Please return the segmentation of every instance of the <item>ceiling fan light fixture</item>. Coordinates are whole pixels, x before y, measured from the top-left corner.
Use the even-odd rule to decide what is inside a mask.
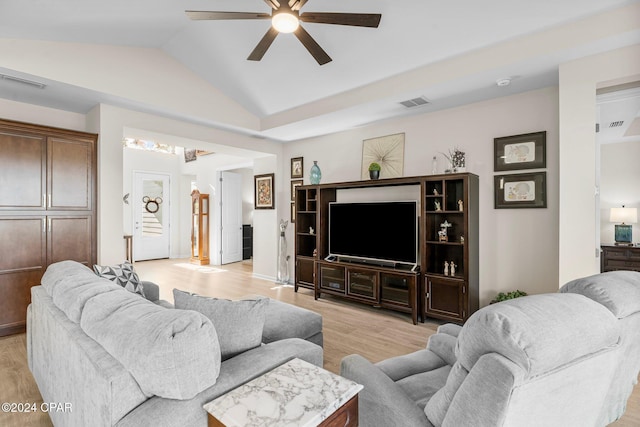
[[[278,32],[283,33],[291,33],[295,31],[299,26],[299,21],[298,17],[291,13],[285,12],[281,12],[273,15],[272,20],[272,25]]]

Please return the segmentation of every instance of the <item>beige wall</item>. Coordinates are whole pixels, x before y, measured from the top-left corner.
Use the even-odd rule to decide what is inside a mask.
[[[519,289],[531,293],[553,292],[557,290],[558,258],[558,88],[548,88],[437,112],[389,121],[335,134],[284,145],[282,164],[288,176],[290,157],[304,156],[304,181],[309,183],[309,170],[315,159],[323,171],[322,183],[360,180],[362,141],[369,138],[405,132],[404,176],[430,175],[432,156],[437,156],[440,173],[444,166],[444,157],[440,154],[457,146],[467,153],[467,169],[480,176],[480,289],[481,305],[487,304],[497,292]],[[493,172],[493,138],[547,130],[547,209],[494,209]],[[293,230],[289,228],[289,242],[293,237]],[[288,209],[289,194],[287,190],[286,205]]]
[[[640,160],[640,141],[608,144],[601,145],[600,192],[600,239],[603,244],[609,244],[614,242],[614,224],[609,221],[610,208],[624,206],[630,208],[636,208],[640,210],[640,168],[638,164]],[[633,224],[633,242],[640,242],[640,229],[637,224]]]
[[[597,219],[595,190],[596,186],[596,136],[595,132],[596,112],[596,88],[607,87],[607,82],[627,78],[637,80],[640,73],[640,45],[633,46],[583,58],[563,64],[559,68],[560,177],[559,262],[558,286],[561,286],[569,280],[598,273],[600,269],[599,248],[600,223]]]

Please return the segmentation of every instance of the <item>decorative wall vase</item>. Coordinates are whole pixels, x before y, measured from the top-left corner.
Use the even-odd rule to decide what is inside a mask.
[[[289,257],[287,253],[287,244],[285,232],[288,225],[288,221],[281,220],[279,226],[280,231],[279,246],[278,258],[277,283],[288,284],[289,280],[289,267],[288,265]]]
[[[318,185],[320,182],[322,176],[321,171],[318,165],[317,166],[317,161],[314,161],[314,163],[310,171],[310,183],[313,185]]]
[[[378,170],[370,170],[369,173],[370,179],[375,180],[379,179],[380,173],[380,171]]]

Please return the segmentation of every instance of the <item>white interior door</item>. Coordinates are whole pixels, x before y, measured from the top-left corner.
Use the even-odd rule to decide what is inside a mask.
[[[241,261],[242,259],[242,177],[240,174],[231,172],[221,172],[221,224],[222,229],[220,234],[222,239],[221,250],[221,263],[224,264]]]
[[[169,258],[170,250],[170,234],[169,230],[170,220],[170,179],[170,175],[140,172],[134,172],[134,198],[133,202],[134,224],[133,250],[134,260],[138,261],[154,259]]]

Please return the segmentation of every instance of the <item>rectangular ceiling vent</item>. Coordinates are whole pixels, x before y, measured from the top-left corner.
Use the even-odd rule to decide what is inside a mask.
[[[32,86],[40,89],[44,89],[46,86],[46,84],[34,81],[21,78],[14,76],[2,74],[0,74],[0,78],[4,80],[7,80]]]
[[[412,108],[421,106],[426,105],[430,103],[430,101],[424,97],[420,97],[416,98],[400,102],[400,104],[401,104],[407,108]]]
[[[614,121],[609,124],[609,128],[621,127],[623,125],[624,121]]]

